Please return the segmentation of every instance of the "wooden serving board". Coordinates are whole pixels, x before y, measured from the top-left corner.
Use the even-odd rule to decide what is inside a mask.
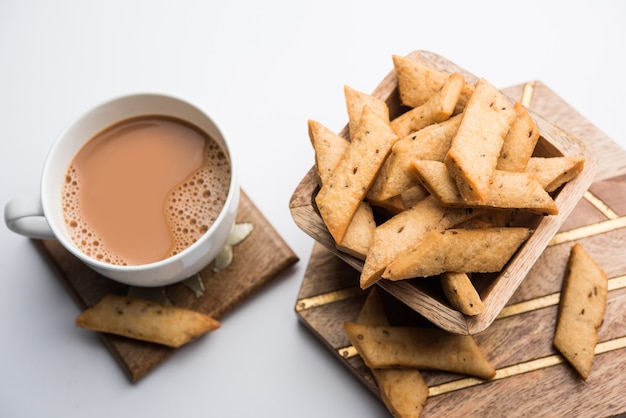
[[[605,417],[626,413],[626,372],[626,256],[626,151],[602,133],[541,82],[531,82],[506,89],[505,93],[521,101],[523,95],[531,109],[583,141],[597,152],[599,169],[595,181],[565,222],[491,326],[474,337],[487,358],[497,370],[497,376],[490,382],[444,372],[422,371],[429,388],[429,394],[422,417],[478,416],[482,417],[549,416]],[[367,293],[358,287],[358,272],[322,245],[316,242],[295,306],[298,317],[375,395],[379,396],[375,380],[344,334],[343,322],[356,320]],[[599,331],[599,342],[590,376],[585,383],[552,346],[560,290],[570,247],[579,241],[609,276],[609,293],[604,322]],[[388,294],[384,299],[387,310],[395,324],[424,324],[426,319]]]
[[[230,266],[219,272],[213,271],[213,262],[199,273],[205,291],[200,297],[189,287],[180,283],[155,290],[164,292],[164,296],[174,305],[201,312],[218,319],[241,303],[282,271],[297,262],[298,258],[245,193],[242,191],[236,223],[251,223],[253,227],[251,234],[243,241],[234,247],[234,257]],[[128,294],[130,287],[108,279],[87,267],[55,241],[33,241],[60,271],[59,277],[82,310],[92,306],[108,293]],[[131,381],[137,381],[176,352],[176,349],[108,334],[101,333],[102,341],[119,362]],[[219,330],[214,332],[216,339]]]

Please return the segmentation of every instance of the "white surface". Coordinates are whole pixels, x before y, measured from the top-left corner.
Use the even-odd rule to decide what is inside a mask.
[[[626,147],[623,99],[626,95],[626,3],[619,1],[585,1],[468,2],[262,1],[52,1],[3,0],[0,4],[1,205],[16,195],[37,193],[43,161],[57,133],[81,111],[112,96],[139,91],[160,91],[184,97],[206,108],[230,138],[240,164],[240,184],[301,259],[299,263],[223,319],[222,329],[188,346],[136,384],[131,384],[96,336],[72,325],[79,310],[36,249],[26,239],[0,227],[0,269],[2,296],[0,306],[0,417],[136,417],[140,416],[229,417],[255,416],[270,417],[385,417],[385,409],[297,319],[293,307],[313,242],[292,222],[287,205],[292,192],[313,161],[306,125],[308,117],[338,131],[346,122],[343,84],[368,92],[391,70],[391,55],[422,49],[439,53],[501,88],[535,79],[543,81],[609,136]]]

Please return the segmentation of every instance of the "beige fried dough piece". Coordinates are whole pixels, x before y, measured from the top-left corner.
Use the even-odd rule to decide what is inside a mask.
[[[519,227],[509,228],[461,229],[452,229],[430,232],[414,247],[398,256],[385,269],[382,278],[394,281],[417,277],[428,277],[451,271],[471,273],[487,273],[500,271],[521,245],[530,235],[530,229]]]
[[[380,325],[385,326],[390,325],[384,309],[379,291],[377,287],[372,287],[367,296],[365,302],[361,308],[357,319],[357,323],[365,325]]]
[[[441,370],[474,376],[484,379],[492,379],[495,375],[495,370],[482,353],[472,336],[455,334],[437,328],[415,327],[371,326],[348,322],[343,325],[349,338],[363,359],[366,365],[371,368],[387,368],[410,367],[425,370]]]
[[[454,178],[463,200],[469,204],[480,204],[487,198],[505,136],[508,132],[515,115],[512,105],[509,100],[485,79],[480,79],[463,113],[463,118],[444,160],[450,174]]]
[[[532,155],[540,135],[538,128],[525,106],[518,102],[516,102],[513,107],[515,112],[515,118],[512,123],[509,131],[505,137],[499,158],[496,167],[499,170],[513,171],[520,172],[525,170],[528,162]]]
[[[444,294],[452,306],[460,312],[469,316],[474,316],[484,312],[484,305],[479,295],[467,274],[463,272],[446,272],[441,275],[440,280]]]
[[[572,245],[566,276],[563,283],[559,304],[558,318],[553,343],[584,380],[588,379],[594,357],[594,352],[598,339],[597,330],[602,325],[606,305],[608,290],[608,279],[606,274],[591,257],[580,243]]]
[[[411,163],[411,166],[426,189],[436,197],[443,205],[459,207],[484,207],[506,209],[518,209],[543,215],[558,215],[558,207],[554,200],[535,178],[534,176],[525,173],[496,170],[493,176],[493,182],[485,197],[480,203],[470,204],[463,199],[455,181],[450,175],[444,164],[436,161],[419,160]]]
[[[387,266],[399,255],[417,245],[426,234],[434,230],[443,230],[478,215],[479,211],[463,208],[447,208],[439,204],[433,196],[429,196],[408,209],[399,213],[376,228],[360,277],[360,287],[365,289],[377,282]]]
[[[365,202],[361,202],[358,207],[351,221],[341,242],[335,243],[338,249],[359,259],[364,260],[367,253],[376,228],[376,225],[372,209],[369,203]]]
[[[407,189],[400,193],[400,197],[403,203],[404,208],[408,209],[412,207],[416,204],[429,196],[430,194],[422,185],[418,184]]]
[[[429,392],[428,387],[419,370],[414,368],[398,369],[379,369],[372,370],[380,391],[380,395],[383,402],[394,418],[418,418],[423,410]]]
[[[373,96],[355,89],[349,86],[344,86],[344,94],[349,121],[348,124],[350,138],[354,137],[360,121],[363,109],[365,106],[369,107],[372,111],[380,116],[384,120],[389,121],[389,110],[387,104],[383,101]]]
[[[563,184],[575,178],[584,168],[584,158],[576,156],[567,156],[565,157],[554,157],[550,158],[540,157],[534,157],[529,160],[525,172],[534,176],[537,180],[547,192],[551,192],[555,190]]]
[[[310,139],[315,152],[316,166],[319,184],[322,185],[328,182],[334,170],[349,146],[349,141],[333,132],[317,121],[309,120],[308,122]],[[360,259],[364,259],[376,226],[371,206],[366,202],[361,202],[355,213],[355,214],[349,225],[342,242],[337,244],[339,249]]]
[[[401,193],[419,183],[410,168],[410,163],[415,160],[428,160],[443,161],[461,121],[461,115],[457,115],[445,121],[428,126],[397,141],[392,148],[391,153],[387,158],[368,193],[368,197],[374,196],[381,200],[388,199]]]
[[[320,186],[328,182],[334,170],[349,146],[349,141],[329,129],[319,122],[312,120],[308,120],[308,131],[310,140],[315,153],[315,163],[318,182]]]
[[[419,417],[428,396],[428,388],[419,370],[414,368],[385,369],[375,368],[371,370],[378,385],[381,398],[389,411],[396,418],[401,418]],[[388,326],[389,322],[384,310],[378,289],[374,286],[369,292],[365,302],[359,313],[357,323],[364,325],[377,326]]]
[[[372,206],[384,209],[386,211],[392,216],[406,209],[406,207],[402,198],[400,195],[399,195],[386,199],[378,199],[366,197],[365,201],[371,204]]]
[[[390,124],[393,130],[401,138],[412,133],[424,128],[429,125],[447,120],[452,114],[459,99],[465,80],[462,75],[454,73],[448,76],[441,89],[434,94],[428,101],[418,107],[412,109],[393,119]]]
[[[94,331],[118,335],[134,339],[152,342],[172,347],[179,347],[204,334],[220,327],[220,323],[211,317],[195,311],[169,305],[163,305],[150,301],[131,297],[108,294],[95,305],[82,312],[76,319],[76,326]]]
[[[422,63],[418,60],[396,55],[392,56],[394,68],[398,78],[398,86],[401,102],[406,106],[413,108],[420,106],[429,100],[443,85],[449,74],[442,71],[437,70]],[[461,111],[469,99],[474,89],[474,85],[466,80],[462,92],[458,102],[457,112]]]
[[[341,243],[352,219],[358,207],[362,202],[376,175],[397,138],[386,121],[372,111],[366,106],[363,110],[360,124],[355,136],[333,172],[327,183],[323,184],[315,199],[321,216],[335,242]]]

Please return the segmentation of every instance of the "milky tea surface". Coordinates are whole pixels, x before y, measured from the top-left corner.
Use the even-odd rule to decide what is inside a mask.
[[[76,246],[88,256],[108,263],[120,265],[138,265],[159,261],[183,251],[208,230],[224,206],[231,179],[231,168],[225,152],[215,140],[193,126],[177,119],[155,116],[145,116],[121,122],[108,128],[91,139],[79,152],[68,169],[62,195],[62,200],[66,226]]]

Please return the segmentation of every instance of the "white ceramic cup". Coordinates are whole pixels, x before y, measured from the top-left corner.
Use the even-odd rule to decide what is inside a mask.
[[[191,277],[209,264],[223,248],[234,224],[239,203],[240,193],[235,165],[226,139],[213,120],[197,107],[181,99],[161,94],[133,94],[111,100],[96,106],[79,117],[60,134],[49,153],[43,169],[40,194],[14,198],[5,205],[5,224],[14,232],[36,239],[56,239],[70,252],[87,265],[104,276],[129,285],[151,287],[171,284]],[[67,170],[74,157],[85,143],[104,129],[118,122],[131,118],[146,115],[159,115],[175,117],[191,123],[208,134],[222,145],[229,159],[231,168],[231,181],[224,207],[212,226],[197,241],[180,253],[160,261],[142,265],[126,266],[114,265],[91,258],[80,251],[73,242],[66,229],[61,201],[62,189]]]

